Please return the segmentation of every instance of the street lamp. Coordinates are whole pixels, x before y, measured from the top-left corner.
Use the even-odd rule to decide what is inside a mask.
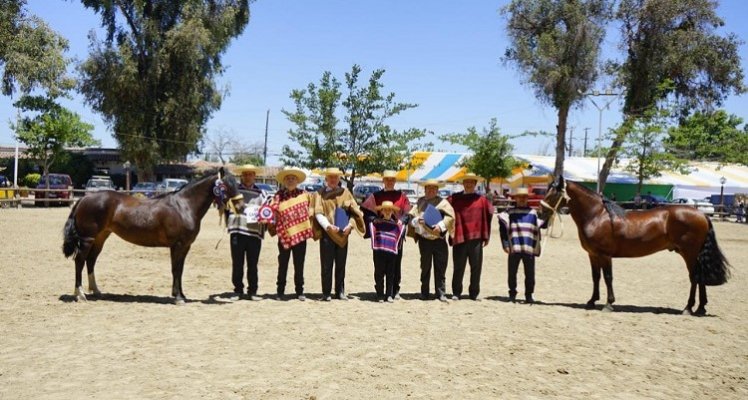
[[[598,135],[597,140],[597,183],[596,190],[599,194],[601,190],[600,173],[601,166],[600,163],[601,142],[602,132],[602,113],[604,109],[608,109],[610,104],[615,100],[620,93],[613,93],[610,89],[606,89],[604,93],[599,92],[597,89],[586,93],[579,91],[579,94],[588,97],[594,106],[598,109],[599,113]],[[598,96],[607,96],[612,97],[601,107],[596,103],[593,97],[597,97]]]
[[[129,192],[130,190],[130,171],[131,163],[128,161],[126,161],[123,166],[124,166],[125,171],[126,175],[126,191]]]
[[[722,217],[724,220],[724,186],[727,180],[723,175],[720,179],[721,188],[720,195],[720,213],[722,213]]]

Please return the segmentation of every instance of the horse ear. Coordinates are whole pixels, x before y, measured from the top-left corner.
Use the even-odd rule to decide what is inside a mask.
[[[559,190],[564,188],[564,179],[563,175],[559,175],[557,178],[557,186]]]
[[[218,172],[219,176],[219,177],[223,178],[225,176],[225,172],[224,167],[220,167]]]

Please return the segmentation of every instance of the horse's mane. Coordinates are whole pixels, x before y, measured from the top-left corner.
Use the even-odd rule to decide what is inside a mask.
[[[579,187],[588,194],[594,197],[602,198],[601,199],[604,207],[612,219],[615,216],[622,218],[626,217],[626,211],[619,205],[615,202],[592,190],[583,185],[576,182],[569,181]]]

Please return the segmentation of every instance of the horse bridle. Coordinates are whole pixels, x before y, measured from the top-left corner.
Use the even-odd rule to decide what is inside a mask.
[[[558,212],[558,209],[563,199],[564,200],[569,201],[570,199],[564,187],[559,191],[560,195],[556,201],[554,206],[550,206],[544,199],[540,201],[540,205],[545,208],[549,209],[551,211],[551,215],[548,222],[548,235],[545,237],[541,246],[544,247],[545,245],[545,241],[548,237],[559,238],[563,236],[564,230],[563,220]],[[561,223],[561,233],[557,236],[553,236],[554,217],[558,215],[559,220]]]

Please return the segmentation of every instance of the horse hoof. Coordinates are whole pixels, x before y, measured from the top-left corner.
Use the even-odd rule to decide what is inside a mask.
[[[175,305],[180,306],[182,306],[186,304],[185,299],[183,298],[177,297],[179,298],[175,298]]]
[[[687,308],[682,311],[682,315],[686,315],[688,316],[693,315],[693,313],[691,309],[689,308]]]
[[[607,304],[603,307],[602,311],[605,312],[612,312],[614,311],[614,307],[610,304]]]
[[[100,297],[102,294],[101,290],[95,289],[89,293],[89,295],[97,297]]]
[[[702,316],[706,315],[706,311],[705,308],[701,307],[699,307],[693,314],[693,315],[698,316]]]
[[[82,288],[79,287],[75,289],[74,293],[74,297],[77,302],[86,302],[87,300],[86,296]]]
[[[595,308],[595,303],[593,302],[587,302],[585,308],[585,309],[590,310],[596,309]]]

